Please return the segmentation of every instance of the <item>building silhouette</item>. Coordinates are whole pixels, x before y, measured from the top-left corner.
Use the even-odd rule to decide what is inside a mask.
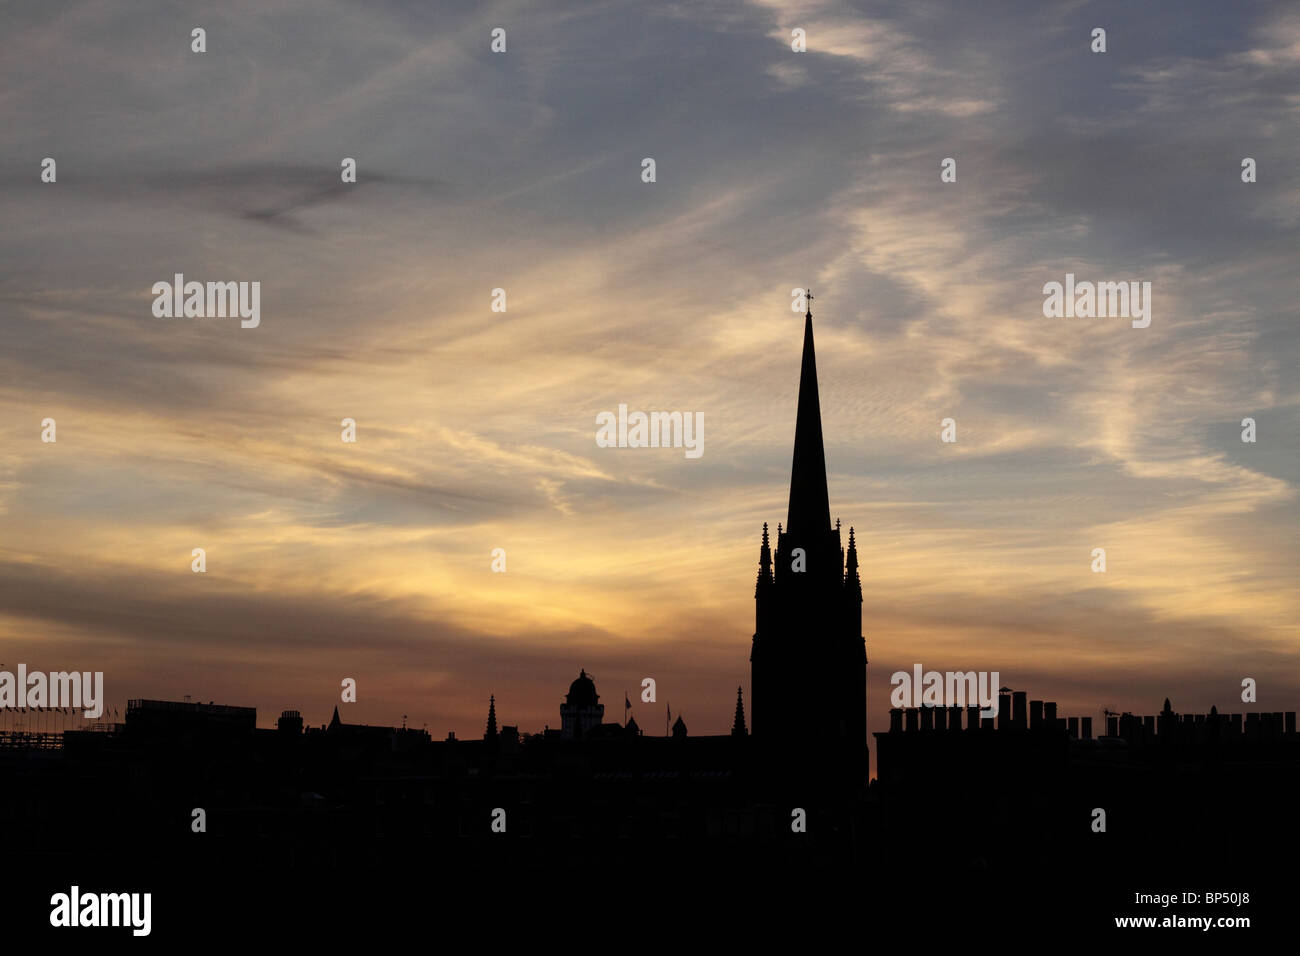
[[[602,724],[605,706],[599,703],[599,696],[596,691],[594,682],[583,669],[570,686],[565,702],[561,707],[561,733],[565,739],[580,740],[589,735],[591,731]]]
[[[774,554],[771,547],[768,526],[764,524],[755,594],[756,621],[751,654],[751,694],[752,736],[785,766],[802,763],[861,778],[867,766],[866,725],[866,655],[861,623],[862,594],[854,529],[850,527],[846,554],[838,520],[831,526],[810,301],[805,318],[803,348],[786,526],[778,525]]]

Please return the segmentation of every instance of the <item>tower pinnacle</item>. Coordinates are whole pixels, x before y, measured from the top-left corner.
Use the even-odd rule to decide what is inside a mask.
[[[745,721],[743,706],[742,688],[738,685],[737,694],[737,699],[735,715],[731,732],[732,736],[747,736],[748,732]]]

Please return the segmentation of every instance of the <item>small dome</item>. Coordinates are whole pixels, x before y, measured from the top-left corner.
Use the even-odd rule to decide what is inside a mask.
[[[566,700],[568,704],[579,706],[596,706],[598,698],[593,680],[585,674],[585,669],[582,669],[578,678],[574,680],[570,686]]]

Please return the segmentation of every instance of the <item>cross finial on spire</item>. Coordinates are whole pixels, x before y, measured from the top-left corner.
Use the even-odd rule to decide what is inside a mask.
[[[806,318],[811,318],[811,304],[814,296],[810,288],[806,291],[807,307]]]

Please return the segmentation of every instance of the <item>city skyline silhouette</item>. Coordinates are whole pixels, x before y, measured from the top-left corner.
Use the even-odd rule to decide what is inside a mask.
[[[705,703],[687,698],[673,720],[667,692],[663,736],[643,730],[626,689],[622,709],[608,707],[585,665],[570,682],[554,723],[530,730],[510,720],[508,701],[488,692],[480,734],[437,738],[421,727],[354,720],[346,686],[327,723],[312,725],[298,709],[282,709],[273,729],[260,728],[257,708],[222,703],[131,698],[123,720],[96,720],[54,734],[0,729],[0,774],[22,783],[5,789],[0,812],[21,824],[18,846],[39,860],[24,894],[81,899],[81,884],[63,885],[78,858],[80,878],[155,887],[158,872],[182,870],[188,881],[150,893],[168,935],[206,911],[203,902],[246,877],[250,852],[272,876],[249,911],[269,921],[271,900],[298,900],[303,878],[326,876],[372,908],[389,906],[422,883],[412,861],[428,855],[463,874],[587,880],[593,866],[638,860],[637,885],[648,886],[684,868],[705,884],[740,866],[763,882],[731,887],[750,898],[790,898],[771,877],[794,870],[821,905],[858,890],[887,900],[895,915],[925,907],[908,886],[933,874],[936,853],[965,889],[942,900],[947,913],[992,914],[1012,900],[1049,919],[1061,893],[1103,915],[1130,902],[1106,877],[1118,865],[1146,881],[1219,879],[1244,844],[1296,835],[1297,826],[1247,812],[1259,791],[1293,792],[1300,779],[1300,744],[1295,711],[1180,713],[1166,697],[1159,715],[1105,712],[1104,724],[1058,711],[1057,702],[999,685],[992,716],[975,701],[931,703],[919,693],[867,737],[867,698],[887,677],[868,680],[856,535],[830,523],[811,302],[805,315],[788,510],[774,537],[764,524],[759,547],[749,685],[736,685],[730,729],[723,733],[693,733],[683,714]],[[1276,902],[1260,872],[1233,877],[1233,893],[1255,894],[1254,915]],[[1070,863],[1051,883],[1033,877],[1062,858]]]
[[[839,518],[830,526],[830,501],[813,330],[813,295],[810,289],[801,299],[806,302],[787,514],[774,535],[764,522],[755,597],[759,626],[753,637],[750,660],[752,674],[749,691],[752,709],[755,683],[759,685],[760,719],[746,718],[756,734],[805,741],[834,727],[834,737],[856,739],[855,749],[867,751],[866,654],[861,622],[862,584],[854,527],[850,524],[846,549]],[[94,726],[65,708],[24,708],[3,710],[8,731],[54,734]],[[639,734],[657,725],[652,712],[659,702],[643,702],[638,693],[628,697],[623,723],[642,706],[645,728],[637,724]],[[900,709],[892,707],[872,732],[900,729]],[[803,566],[811,553],[812,573],[788,571],[795,549],[804,546]],[[387,726],[341,719],[337,702],[330,720],[319,726]],[[696,701],[700,715],[716,719],[721,698]],[[826,676],[850,677],[846,689],[827,694]],[[1252,709],[1265,720],[1282,719],[1283,712],[1253,708],[1236,708],[1244,713]],[[1122,715],[1103,704],[1100,722],[1112,723]],[[672,736],[670,701],[665,701],[664,737]],[[115,724],[128,708],[110,707]],[[847,662],[835,641],[847,641]],[[981,659],[978,651],[967,660],[968,669]],[[864,672],[860,683],[855,676],[859,657]],[[713,733],[723,736],[734,731],[734,718],[730,727]],[[877,680],[877,692],[884,698],[886,685]],[[496,695],[490,692],[492,717],[494,721]],[[1075,718],[1091,724],[1093,713]],[[448,738],[456,738],[457,729],[447,729]],[[1010,692],[998,696],[1010,704]],[[1016,694],[1022,708],[1026,694]],[[874,776],[874,754],[868,758]],[[1126,718],[1140,710],[1124,710]],[[1119,695],[1103,694],[1107,701]],[[758,650],[763,647],[771,662]]]
[[[840,938],[934,948],[1035,935],[1039,947],[1158,925],[1195,932],[1284,925],[1299,827],[1286,803],[1300,787],[1300,442],[1297,124],[1300,12],[1279,4],[1075,5],[759,0],[703,4],[261,0],[229,7],[79,0],[0,7],[0,344],[0,818],[6,825],[3,925],[15,941],[50,933],[56,949],[141,935],[198,947],[285,945],[522,944],[682,946],[706,934]]]

